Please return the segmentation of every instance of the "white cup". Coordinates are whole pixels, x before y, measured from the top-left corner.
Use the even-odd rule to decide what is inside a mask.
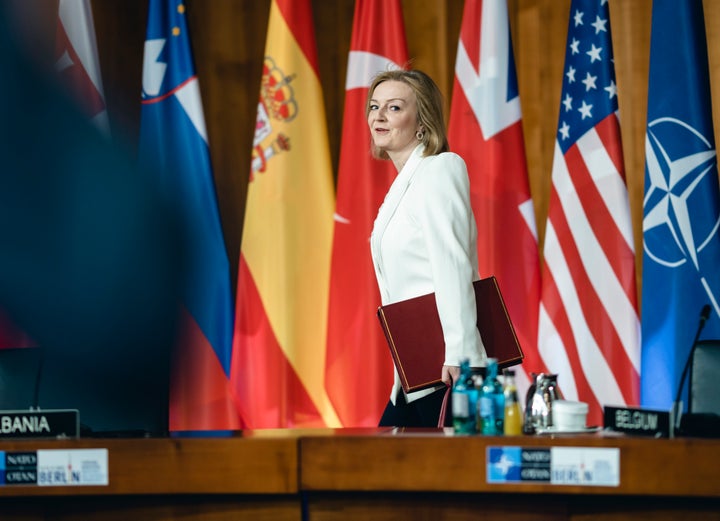
[[[552,420],[554,429],[560,431],[573,431],[585,429],[587,416],[589,408],[587,403],[577,401],[565,400],[556,400],[552,402]]]

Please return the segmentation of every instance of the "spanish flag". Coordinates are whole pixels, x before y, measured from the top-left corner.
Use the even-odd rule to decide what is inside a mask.
[[[324,389],[325,342],[334,199],[332,173],[322,93],[319,77],[312,14],[309,0],[272,0],[258,107],[239,265],[231,377],[243,428],[272,428],[338,426],[339,422]]]

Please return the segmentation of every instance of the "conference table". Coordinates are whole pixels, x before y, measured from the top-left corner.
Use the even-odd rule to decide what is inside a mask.
[[[607,520],[642,519],[665,520],[720,520],[720,440],[696,438],[657,439],[633,437],[602,431],[589,433],[498,437],[455,435],[451,429],[281,429],[180,435],[163,438],[93,438],[38,440],[0,440],[4,478],[0,488],[0,520],[210,520],[381,520]]]

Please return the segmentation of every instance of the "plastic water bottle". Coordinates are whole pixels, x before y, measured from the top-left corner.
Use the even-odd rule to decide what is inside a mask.
[[[489,358],[487,362],[486,373],[481,390],[479,401],[479,409],[481,430],[481,434],[486,435],[501,435],[505,432],[503,426],[504,420],[504,397],[502,387],[497,377],[497,359],[493,358]]]
[[[473,385],[472,376],[468,359],[462,361],[461,366],[461,375],[454,384],[452,390],[452,405],[453,425],[455,433],[464,434],[473,434],[477,432],[476,425],[476,413],[478,392]]]
[[[504,435],[518,435],[522,434],[522,428],[523,422],[521,405],[518,400],[518,396],[515,378],[515,372],[511,370],[505,370],[503,374],[504,376],[503,388],[504,400]]]

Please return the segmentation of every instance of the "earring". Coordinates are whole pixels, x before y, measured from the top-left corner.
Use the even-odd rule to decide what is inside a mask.
[[[420,130],[418,130],[415,135],[417,140],[419,141],[423,141],[424,137],[424,132]]]

